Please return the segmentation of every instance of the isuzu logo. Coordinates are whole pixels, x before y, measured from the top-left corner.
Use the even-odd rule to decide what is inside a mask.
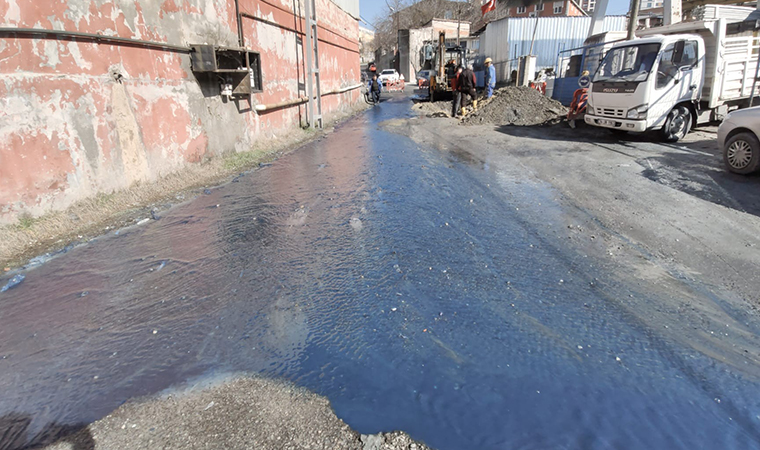
[[[603,83],[593,83],[592,88],[592,92],[609,93],[634,93],[639,83],[637,82],[625,82],[621,83],[617,82],[613,83]]]

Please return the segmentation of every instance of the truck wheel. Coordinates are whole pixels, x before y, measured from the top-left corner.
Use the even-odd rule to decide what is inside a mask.
[[[726,141],[723,152],[723,156],[724,162],[728,170],[734,173],[745,175],[757,171],[760,167],[760,142],[756,136],[750,132],[742,132],[733,136]]]
[[[666,142],[676,142],[686,136],[690,130],[691,124],[691,112],[687,107],[681,106],[676,106],[668,115],[665,123],[661,131],[663,140]]]

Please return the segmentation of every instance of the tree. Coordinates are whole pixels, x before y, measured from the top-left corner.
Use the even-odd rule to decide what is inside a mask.
[[[474,0],[459,1],[453,0],[385,0],[386,6],[383,11],[375,20],[373,25],[376,30],[375,49],[381,48],[392,49],[397,45],[397,38],[398,30],[420,28],[435,18],[456,20],[458,18],[463,22],[470,23],[480,16],[480,0]]]

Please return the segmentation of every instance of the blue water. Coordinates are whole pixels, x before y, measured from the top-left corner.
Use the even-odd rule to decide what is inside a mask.
[[[30,440],[51,425],[87,423],[103,416],[131,397],[153,393],[199,376],[242,371],[287,378],[328,397],[339,417],[363,434],[400,429],[438,449],[760,449],[760,399],[756,365],[750,360],[720,360],[672,338],[659,327],[657,306],[686,300],[658,294],[658,286],[632,282],[556,236],[568,207],[551,187],[500,172],[461,149],[428,147],[381,129],[384,120],[411,117],[407,101],[387,101],[339,127],[336,132],[274,163],[166,212],[160,220],[107,235],[26,271],[24,282],[0,295],[0,417],[18,414],[33,419],[27,431]],[[758,321],[744,317],[745,331],[755,339]],[[542,206],[525,208],[528,199]]]

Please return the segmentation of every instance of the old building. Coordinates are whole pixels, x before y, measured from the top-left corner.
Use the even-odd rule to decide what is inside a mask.
[[[304,0],[91,0],[46,1],[43,8],[38,0],[0,1],[0,222],[11,222],[22,213],[38,214],[65,207],[88,196],[129,187],[132,183],[150,182],[210,156],[251,149],[257,141],[306,124],[306,80],[307,30]],[[316,8],[323,113],[326,118],[352,107],[359,101],[359,0],[313,0]]]
[[[574,0],[561,0],[559,1],[551,1],[528,5],[510,7],[508,11],[509,17],[566,17],[583,16],[587,15],[586,11]]]
[[[363,66],[374,60],[374,42],[375,32],[363,26],[359,26],[359,33],[360,57],[360,64]]]
[[[440,33],[444,32],[446,41],[452,44],[470,36],[470,23],[443,19],[434,19],[420,28],[399,31],[399,73],[403,75],[406,80],[414,80],[418,71],[431,68],[426,66],[426,57],[423,50],[424,44],[437,42]]]

